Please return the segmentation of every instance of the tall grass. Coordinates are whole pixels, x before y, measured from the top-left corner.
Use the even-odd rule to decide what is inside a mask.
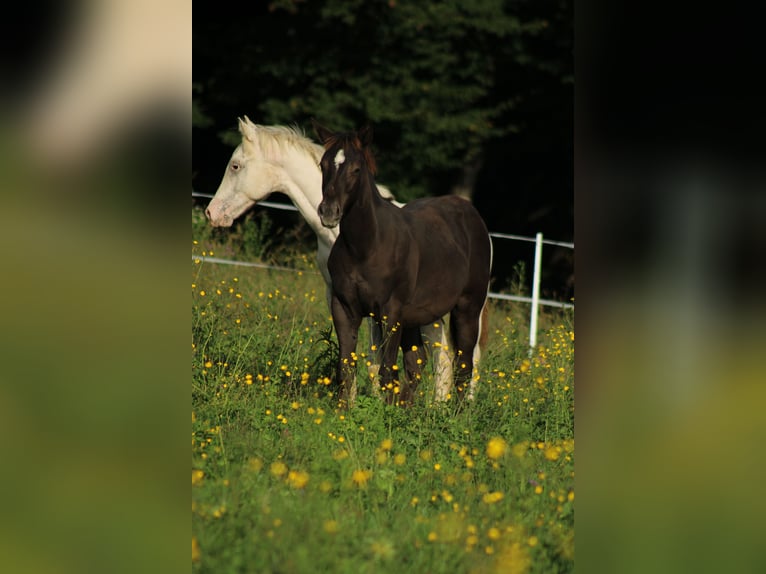
[[[574,339],[571,313],[543,315],[538,348],[529,356],[525,307],[493,302],[490,311],[490,340],[482,358],[477,398],[468,404],[433,402],[433,379],[427,368],[414,407],[390,407],[373,392],[363,360],[371,356],[366,339],[360,344],[359,393],[356,407],[344,412],[337,408],[338,391],[333,380],[337,348],[322,283],[309,253],[293,257],[294,272],[220,266],[198,260],[192,264],[192,572],[302,573],[307,572],[446,572],[571,573],[574,562]],[[213,244],[195,242],[193,254],[208,254]]]

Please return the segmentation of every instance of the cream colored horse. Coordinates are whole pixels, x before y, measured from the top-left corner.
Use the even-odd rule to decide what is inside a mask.
[[[238,121],[242,142],[233,152],[218,190],[205,211],[207,218],[213,226],[230,227],[234,220],[258,202],[264,200],[273,192],[281,192],[288,196],[317,236],[317,264],[326,284],[326,294],[328,305],[331,297],[331,280],[327,265],[328,257],[339,232],[338,228],[328,229],[322,225],[317,210],[322,198],[322,174],[318,164],[325,150],[296,129],[280,126],[263,126],[254,124],[246,116]],[[421,327],[423,339],[432,342],[435,378],[435,394],[437,400],[445,400],[452,383],[452,356],[442,350],[448,348],[448,338],[443,320],[435,324]],[[378,350],[382,348],[382,333],[374,322],[370,320],[371,340]],[[386,187],[378,186],[381,195],[400,207]]]

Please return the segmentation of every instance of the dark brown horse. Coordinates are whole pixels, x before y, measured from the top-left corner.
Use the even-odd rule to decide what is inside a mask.
[[[357,334],[362,319],[371,315],[382,326],[384,337],[379,375],[381,387],[391,403],[408,403],[412,400],[425,357],[419,327],[431,323],[449,313],[451,342],[456,361],[455,380],[458,397],[462,398],[472,382],[474,352],[478,352],[480,323],[488,292],[492,255],[491,241],[484,222],[471,203],[457,196],[420,199],[398,208],[385,201],[377,191],[374,178],[375,162],[370,150],[371,132],[369,127],[356,132],[334,133],[314,122],[316,132],[325,149],[321,162],[323,200],[317,208],[322,224],[330,228],[340,225],[339,235],[329,257],[328,267],[332,280],[332,316],[339,343],[338,379],[342,386],[342,399],[349,405],[354,399],[351,383],[355,369]],[[399,388],[396,363],[401,346],[408,383]]]

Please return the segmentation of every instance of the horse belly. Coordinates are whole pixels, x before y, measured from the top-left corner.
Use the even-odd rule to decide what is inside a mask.
[[[430,324],[432,323],[447,313],[451,309],[446,309],[442,312],[435,311],[431,308],[406,306],[402,309],[401,322],[405,327],[417,327]]]
[[[456,297],[449,296],[431,297],[427,296],[421,296],[414,299],[403,305],[401,309],[401,321],[404,326],[420,326],[429,324],[439,319],[451,311],[456,302]]]
[[[465,289],[469,266],[468,262],[459,258],[454,260],[448,265],[442,263],[450,258],[451,253],[444,254],[422,261],[406,297],[402,297],[406,302],[403,306],[402,311],[403,321],[415,325],[423,325],[431,323],[447,314],[454,308]]]

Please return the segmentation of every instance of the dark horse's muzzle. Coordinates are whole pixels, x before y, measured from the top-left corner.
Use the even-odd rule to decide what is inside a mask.
[[[331,228],[335,227],[339,224],[341,217],[341,212],[339,204],[336,202],[332,202],[322,201],[318,207],[318,212],[321,222],[324,227]]]

